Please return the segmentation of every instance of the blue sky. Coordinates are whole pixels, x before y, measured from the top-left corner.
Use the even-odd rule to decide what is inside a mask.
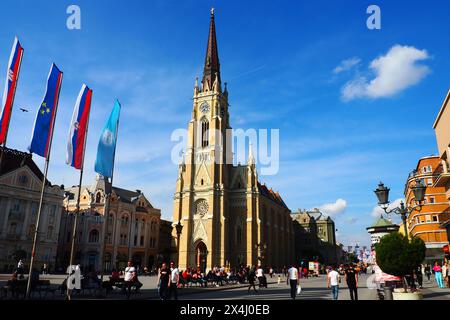
[[[183,1],[30,1],[10,0],[0,3],[0,73],[5,71],[14,36],[18,36],[25,50],[7,146],[23,150],[27,148],[36,111],[42,100],[50,64],[54,61],[64,74],[48,178],[55,184],[76,185],[79,173],[64,163],[68,128],[77,94],[83,81],[94,90],[87,149],[85,183],[93,181],[95,154],[99,135],[116,98],[121,99],[122,109],[114,184],[126,188],[143,190],[155,207],[160,207],[164,218],[171,219],[177,167],[171,162],[170,153],[174,143],[169,140],[173,130],[186,127],[191,115],[194,76],[201,76],[208,31],[210,7],[216,7],[216,23],[222,78],[228,82],[232,128],[280,129],[280,172],[274,176],[260,176],[261,180],[280,192],[291,209],[321,207],[335,218],[339,240],[348,245],[370,243],[365,228],[375,221],[373,211],[376,201],[373,191],[380,179],[391,187],[392,200],[401,198],[406,177],[416,165],[419,158],[438,153],[432,125],[449,87],[450,63],[448,56],[450,45],[446,39],[450,29],[447,13],[450,8],[448,1],[431,0],[424,4],[408,1],[252,1],[187,0]],[[72,3],[81,7],[81,30],[66,29],[66,9]],[[372,3],[381,7],[382,30],[368,30],[366,9]],[[20,106],[29,109],[29,113],[19,112]],[[42,158],[34,156],[42,167]]]

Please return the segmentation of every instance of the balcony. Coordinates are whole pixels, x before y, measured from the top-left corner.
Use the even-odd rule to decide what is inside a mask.
[[[434,186],[435,187],[445,187],[450,181],[450,173],[448,172],[442,172],[435,181]]]

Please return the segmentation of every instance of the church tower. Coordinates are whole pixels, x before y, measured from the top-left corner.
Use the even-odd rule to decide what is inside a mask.
[[[195,80],[193,100],[192,116],[188,126],[188,142],[183,161],[179,168],[176,192],[174,198],[174,211],[173,220],[175,225],[179,221],[183,226],[179,247],[179,265],[183,268],[187,266],[196,267],[200,266],[203,270],[208,269],[215,265],[224,265],[227,247],[225,239],[226,229],[227,209],[226,205],[229,169],[232,165],[232,156],[231,147],[228,143],[227,135],[230,130],[228,108],[228,94],[226,84],[222,87],[214,17],[214,9],[211,10],[209,33],[202,79],[200,84]]]
[[[211,9],[209,32],[201,82],[196,78],[193,93],[193,102],[191,118],[188,124],[188,138],[186,150],[179,168],[174,197],[173,226],[173,237],[177,239],[176,244],[179,268],[184,269],[188,267],[199,268],[203,271],[209,270],[216,266],[237,266],[242,264],[253,265],[259,264],[277,266],[287,265],[292,257],[293,232],[290,211],[278,193],[259,183],[256,167],[256,162],[251,145],[247,164],[234,166],[231,142],[232,135],[229,117],[228,93],[226,82],[222,85],[215,25],[214,9]],[[182,226],[181,234],[177,235],[177,228],[177,224]]]

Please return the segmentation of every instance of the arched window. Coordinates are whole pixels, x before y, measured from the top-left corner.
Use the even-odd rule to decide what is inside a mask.
[[[98,230],[94,229],[89,233],[89,242],[92,243],[97,243],[99,240],[99,234]]]
[[[209,123],[208,121],[204,116],[201,121],[202,129],[202,135],[201,133],[202,141],[202,147],[207,147],[209,144],[209,137],[208,139],[209,131]]]
[[[100,203],[101,201],[101,195],[99,191],[96,195],[96,203]]]

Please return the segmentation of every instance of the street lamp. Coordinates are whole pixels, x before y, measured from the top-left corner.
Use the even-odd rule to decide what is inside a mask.
[[[177,239],[178,253],[178,263],[179,265],[180,255],[180,237],[182,232],[183,226],[181,225],[181,221],[179,220],[177,225],[175,226],[177,235]]]
[[[262,261],[260,262],[262,263],[265,257],[264,255],[267,248],[267,244],[265,243],[258,243],[260,244],[255,244],[255,249],[258,250],[258,260]],[[260,254],[261,252],[261,256]]]
[[[423,185],[419,179],[415,179],[415,185],[411,188],[414,194],[414,198],[416,205],[411,207],[406,205],[401,200],[400,206],[392,209],[388,211],[389,203],[389,193],[390,189],[384,186],[382,182],[378,185],[378,188],[374,191],[378,199],[378,205],[384,210],[386,214],[395,213],[401,215],[404,226],[405,235],[408,237],[408,234],[406,222],[407,216],[414,211],[420,212],[422,208],[426,189],[426,186]]]

